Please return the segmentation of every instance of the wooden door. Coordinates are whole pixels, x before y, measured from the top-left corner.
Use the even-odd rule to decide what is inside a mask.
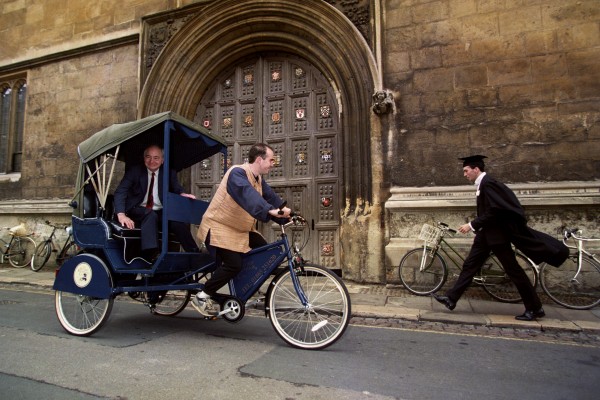
[[[265,142],[275,149],[276,164],[265,179],[278,194],[287,201],[290,207],[307,218],[310,226],[310,241],[303,251],[304,258],[333,269],[339,269],[339,232],[341,203],[339,174],[342,158],[340,142],[338,109],[335,95],[327,79],[315,68],[305,61],[296,57],[272,55],[256,57],[240,64],[223,74],[208,90],[198,106],[195,118],[197,122],[224,138],[228,145],[228,166],[246,162],[248,150],[254,143]],[[194,167],[192,171],[195,193],[200,198],[206,200],[211,198],[223,175],[223,157],[219,155]],[[259,224],[259,229],[270,242],[279,231],[275,224]],[[308,239],[299,231],[290,236],[294,243],[300,246]]]

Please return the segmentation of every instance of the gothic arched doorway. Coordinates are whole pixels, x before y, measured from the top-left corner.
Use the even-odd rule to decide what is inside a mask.
[[[202,123],[204,115],[198,114],[198,106],[209,99],[216,85],[225,79],[224,72],[233,73],[233,65],[243,69],[242,60],[258,59],[260,53],[264,59],[269,59],[277,53],[286,55],[283,60],[303,62],[310,70],[321,72],[327,79],[327,96],[333,98],[331,113],[336,117],[336,140],[333,154],[337,169],[335,178],[339,199],[337,203],[333,192],[333,204],[331,208],[337,228],[334,249],[345,278],[369,281],[380,281],[384,275],[382,213],[379,193],[382,187],[381,174],[380,127],[371,114],[371,102],[374,89],[382,87],[376,61],[370,48],[360,33],[345,16],[325,1],[303,2],[288,0],[261,2],[250,0],[221,0],[211,2],[194,17],[188,20],[160,52],[142,85],[139,106],[139,116],[145,116],[158,112],[170,110]],[[318,185],[321,178],[315,177],[311,196],[318,200],[330,194],[320,195]],[[235,139],[231,144],[236,162],[242,162],[243,148],[236,149]],[[263,119],[272,112],[267,108],[261,109],[256,116]],[[285,138],[278,143],[294,143]],[[320,152],[315,146],[313,155]],[[246,104],[240,100],[241,108]],[[269,76],[270,70],[262,75]]]
[[[229,148],[227,166],[246,162],[248,149],[256,142],[266,142],[275,149],[276,163],[267,179],[269,183],[280,196],[288,201],[291,208],[307,216],[313,238],[303,252],[305,258],[334,269],[339,268],[339,223],[340,197],[339,173],[342,159],[339,132],[338,109],[334,92],[326,78],[315,68],[306,61],[294,56],[270,54],[245,59],[219,76],[205,94],[197,108],[195,120],[209,129],[219,133],[227,142]],[[192,181],[198,197],[209,201],[223,174],[223,161],[218,154],[212,161],[196,166],[192,172]],[[259,228],[268,240],[273,241],[279,229],[271,224],[265,224]],[[297,232],[293,239],[300,246],[306,239]]]

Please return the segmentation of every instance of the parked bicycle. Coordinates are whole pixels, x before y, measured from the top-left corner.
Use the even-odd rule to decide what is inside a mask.
[[[52,227],[52,231],[48,238],[37,245],[31,264],[31,269],[36,272],[42,269],[49,259],[52,253],[53,252],[57,252],[56,263],[59,268],[63,262],[77,254],[80,250],[79,246],[73,241],[72,232],[72,226],[60,227],[66,229],[68,235],[67,239],[60,250],[59,250],[55,240],[55,233],[59,226],[52,225],[48,220],[46,224]]]
[[[11,228],[4,228],[9,231],[10,239],[8,242],[0,238],[0,242],[2,242],[2,248],[0,252],[0,262],[3,263],[6,258],[12,266],[18,268],[23,268],[30,264],[36,247],[36,243],[31,237],[31,233],[27,233],[24,223],[19,225]]]
[[[563,241],[571,250],[571,254],[563,264],[557,268],[544,263],[540,265],[539,272],[540,282],[543,290],[553,301],[565,307],[573,309],[590,309],[600,304],[600,260],[593,254],[584,249],[584,242],[600,241],[600,239],[584,238],[578,228],[564,230]],[[569,245],[574,241],[576,245]]]
[[[399,266],[399,277],[404,287],[412,293],[418,295],[428,295],[437,291],[443,286],[448,277],[448,262],[452,263],[460,271],[464,260],[463,255],[445,240],[446,236],[456,234],[456,230],[449,228],[447,224],[439,222],[436,227],[428,224],[423,225],[419,238],[424,241],[423,247],[412,249],[401,259]],[[521,302],[521,297],[516,287],[507,275],[498,259],[492,254],[487,259],[473,282],[481,286],[490,296],[499,301],[512,303]],[[519,264],[525,271],[534,286],[537,282],[536,268],[533,263],[521,254],[517,252],[516,257]]]

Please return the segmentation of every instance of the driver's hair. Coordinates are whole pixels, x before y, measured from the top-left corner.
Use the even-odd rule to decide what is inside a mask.
[[[269,149],[274,152],[273,148],[268,145],[264,143],[255,143],[250,149],[248,153],[248,163],[252,165],[255,161],[257,157],[265,158],[265,157],[267,153],[267,149]]]

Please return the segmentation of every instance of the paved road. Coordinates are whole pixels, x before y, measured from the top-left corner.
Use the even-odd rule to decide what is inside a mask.
[[[280,340],[264,317],[249,317],[234,325],[221,321],[212,322],[203,320],[191,309],[174,318],[151,316],[141,304],[117,300],[109,323],[90,338],[73,337],[63,332],[54,315],[53,298],[49,292],[20,291],[0,289],[0,342],[3,352],[0,368],[0,390],[4,398],[64,398],[159,399],[169,398],[226,399],[242,396],[246,399],[392,399],[454,399],[475,398],[498,399],[521,398],[535,399],[574,398],[595,398],[600,389],[600,347],[582,344],[564,344],[526,339],[489,337],[457,332],[428,332],[406,326],[391,328],[351,326],[340,341],[324,351],[304,351],[291,348]]]

